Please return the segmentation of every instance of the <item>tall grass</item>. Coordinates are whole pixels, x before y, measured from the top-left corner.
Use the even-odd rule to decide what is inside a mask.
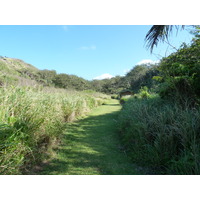
[[[24,171],[31,168],[35,164],[39,162],[47,156],[60,138],[65,127],[65,123],[73,121],[78,117],[85,114],[93,108],[103,103],[105,96],[101,96],[100,94],[88,94],[84,92],[69,91],[63,90],[57,90],[52,88],[14,87],[0,88],[0,174],[20,174]]]
[[[194,108],[192,109],[186,106],[185,107],[162,100],[158,97],[146,99],[130,99],[125,105],[119,117],[118,127],[120,132],[121,138],[124,145],[133,161],[141,165],[149,167],[154,174],[200,174],[200,108]]]

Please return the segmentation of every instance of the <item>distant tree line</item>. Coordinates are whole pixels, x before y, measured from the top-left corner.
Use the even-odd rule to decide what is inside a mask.
[[[70,75],[63,73],[59,74],[54,70],[40,70],[36,72],[33,72],[29,70],[24,69],[19,71],[22,76],[31,78],[35,80],[41,84],[45,86],[51,86],[59,88],[80,90],[92,90],[108,94],[117,94],[121,91],[127,89],[131,90],[135,93],[138,92],[141,87],[146,86],[149,88],[155,88],[156,82],[153,77],[158,75],[158,71],[157,69],[158,65],[148,64],[141,65],[137,65],[132,68],[125,76],[116,76],[110,79],[96,80],[89,81],[75,75]]]

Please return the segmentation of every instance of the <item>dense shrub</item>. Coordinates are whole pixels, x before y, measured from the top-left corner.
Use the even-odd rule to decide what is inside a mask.
[[[199,133],[200,129],[200,109],[191,109],[186,106],[183,110],[182,106],[162,100],[158,98],[142,99],[131,99],[125,104],[119,117],[118,126],[122,142],[133,162],[140,164],[140,165],[150,167],[152,173],[159,174],[165,173],[170,174],[200,174],[200,137]]]
[[[163,83],[160,92],[161,97],[168,97],[180,103],[184,102],[184,101],[189,99],[193,105],[199,103],[200,95],[200,83],[199,85],[200,79],[200,37],[198,32],[196,36],[190,45],[183,44],[178,51],[161,60],[159,67],[161,73],[160,75]]]
[[[145,98],[145,99],[150,97],[150,92],[149,94],[148,89],[145,85],[144,87],[141,87],[141,89],[139,91],[138,97],[139,95],[141,98]]]

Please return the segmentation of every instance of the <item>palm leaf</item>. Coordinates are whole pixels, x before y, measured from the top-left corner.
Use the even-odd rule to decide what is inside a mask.
[[[146,35],[145,39],[147,43],[147,47],[150,48],[151,54],[155,45],[156,47],[159,41],[165,41],[163,40],[168,39],[169,36],[172,31],[173,27],[175,26],[178,32],[178,26],[174,25],[153,25]],[[183,24],[182,27],[183,28],[184,28]]]

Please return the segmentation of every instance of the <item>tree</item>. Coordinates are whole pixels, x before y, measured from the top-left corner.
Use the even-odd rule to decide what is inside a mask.
[[[160,63],[159,69],[161,77],[162,77],[163,83],[160,93],[161,97],[169,97],[177,100],[182,102],[186,101],[191,103],[195,103],[200,102],[200,64],[200,34],[199,29],[196,29],[195,37],[190,45],[183,44],[178,50],[167,57],[162,59]]]
[[[151,54],[155,45],[156,47],[158,43],[160,41],[165,41],[169,36],[173,29],[174,28],[176,28],[178,32],[178,30],[179,26],[175,25],[153,25],[146,35],[145,39],[147,43],[147,47],[150,48]],[[184,29],[185,26],[183,25],[182,24],[181,29]]]
[[[155,81],[152,78],[157,75],[158,75],[157,64],[150,64],[150,63],[148,64],[137,65],[124,77],[125,79],[125,81],[129,81],[130,82],[130,86],[126,89],[130,89],[136,93],[140,90],[141,87],[146,86],[149,88],[152,88],[153,86]]]
[[[39,73],[40,80],[38,81],[45,83],[47,84],[45,85],[49,85],[53,84],[53,80],[54,80],[57,74],[55,70],[49,70],[45,69],[43,70],[39,70],[38,75]]]

